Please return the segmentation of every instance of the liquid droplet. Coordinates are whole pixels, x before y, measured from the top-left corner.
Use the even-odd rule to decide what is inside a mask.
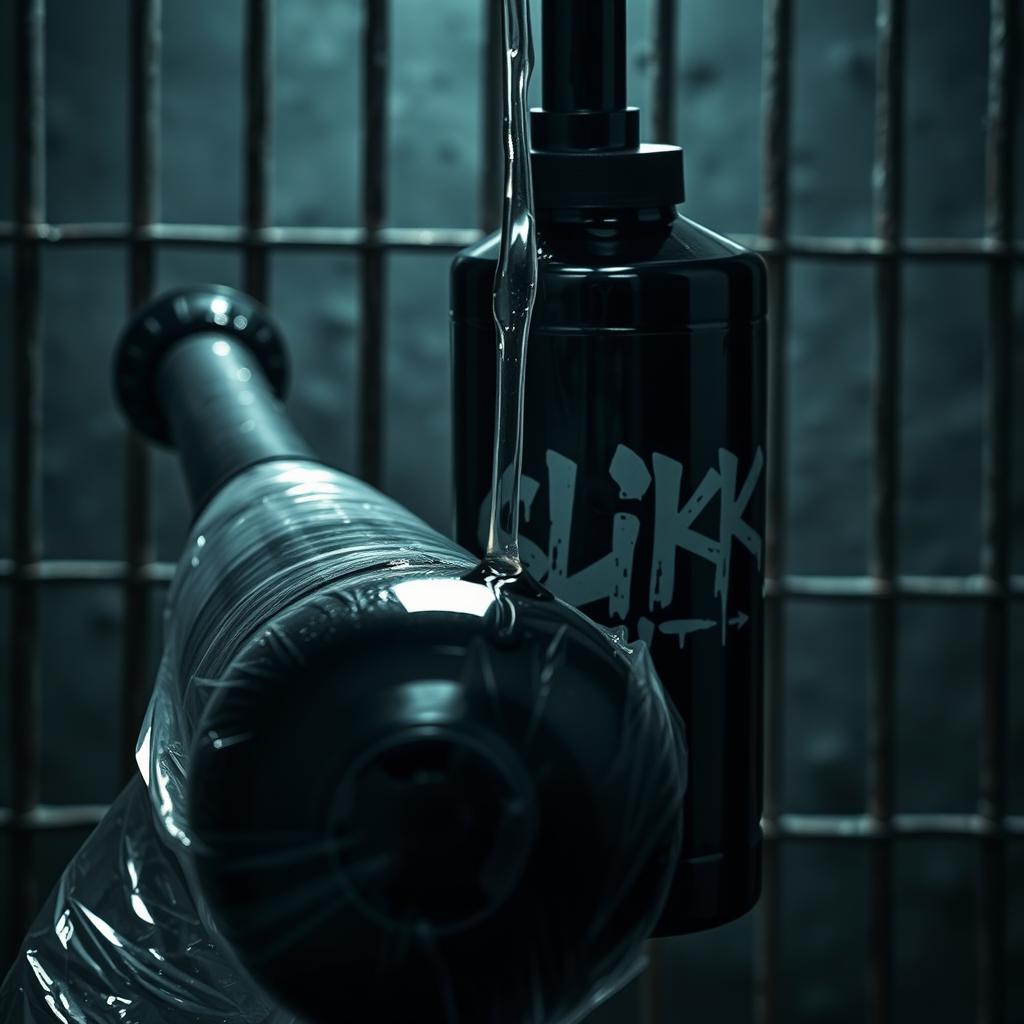
[[[495,438],[492,473],[492,502],[485,561],[497,578],[516,577],[523,572],[518,543],[520,482],[523,454],[524,389],[528,338],[536,293],[538,257],[530,151],[530,137],[527,102],[533,62],[529,0],[506,0],[503,6],[504,96],[503,139],[505,151],[505,185],[500,256],[492,295],[498,357]]]

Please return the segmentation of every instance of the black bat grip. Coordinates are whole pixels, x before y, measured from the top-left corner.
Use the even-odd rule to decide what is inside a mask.
[[[227,481],[255,463],[284,458],[315,460],[314,453],[289,420],[281,402],[287,383],[287,358],[281,331],[265,309],[246,295],[222,286],[204,286],[164,294],[138,312],[121,335],[115,365],[115,385],[122,408],[134,426],[152,440],[173,445],[179,453],[194,509],[198,512]]]

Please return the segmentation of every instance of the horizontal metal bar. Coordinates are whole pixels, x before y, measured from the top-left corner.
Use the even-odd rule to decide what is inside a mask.
[[[0,221],[0,244],[25,239],[50,244],[123,244],[144,242],[201,247],[207,246],[361,250],[372,248],[395,250],[434,249],[456,251],[481,239],[484,233],[474,228],[416,228],[382,227],[375,231],[360,227],[302,226],[270,226],[259,228],[231,225],[156,223],[133,228],[129,223],[111,222],[59,224],[39,223],[22,226]],[[868,261],[891,258],[914,260],[962,261],[1024,260],[1024,242],[1006,242],[991,238],[911,238],[893,242],[871,237],[794,236],[784,240],[749,234],[731,234],[732,239],[760,253],[781,258]]]
[[[817,576],[789,575],[780,580],[766,580],[766,596],[771,599],[877,600],[881,599],[983,601],[1024,598],[1024,574],[1010,577],[1008,589],[1003,589],[985,576],[899,576],[890,584],[870,576]],[[12,559],[0,559],[0,584],[21,578],[27,582],[52,583],[125,583],[130,577],[144,583],[167,584],[172,580],[176,566],[171,562],[157,562],[140,565],[133,576],[129,563],[121,561],[79,560],[46,560],[27,564],[18,568]]]
[[[55,225],[40,223],[21,228],[6,222],[0,222],[0,244],[26,238],[48,244],[124,244],[144,242],[197,247],[220,246],[226,247],[261,246],[302,250],[335,249],[360,251],[370,249],[404,250],[435,249],[455,252],[482,239],[483,233],[475,228],[400,228],[384,227],[374,230],[358,227],[328,227],[274,226],[251,228],[237,225],[173,224],[156,223],[135,228],[128,224],[111,222]]]
[[[866,815],[786,814],[762,822],[765,838],[770,841],[826,840],[831,841],[859,840],[868,841],[910,839],[978,839],[1005,838],[1011,840],[1024,839],[1024,815],[1009,815],[999,823],[978,814],[906,813],[893,815],[887,827],[879,820]],[[40,805],[21,815],[6,807],[0,807],[0,831],[27,830],[54,830],[93,826],[100,821],[108,809],[107,805]]]
[[[1010,815],[997,822],[978,814],[906,814],[893,814],[886,822],[867,814],[850,816],[809,814],[785,814],[776,819],[762,821],[765,837],[769,841],[790,840],[856,840],[879,841],[902,839],[942,839],[949,838],[1000,839],[1024,839],[1024,815]]]
[[[37,805],[24,814],[18,814],[11,809],[0,807],[0,832],[7,831],[25,832],[32,831],[52,831],[57,830],[94,827],[101,820],[108,810],[108,805],[90,805],[85,804],[64,806],[46,805]]]
[[[0,560],[0,583],[18,580],[28,583],[118,583],[137,582],[164,585],[171,581],[176,567],[174,563],[162,562],[143,564],[134,567],[127,561],[73,560],[49,560],[20,565],[11,560]]]
[[[732,239],[742,245],[768,255],[792,258],[851,260],[912,259],[951,261],[983,259],[1019,259],[1024,257],[1024,244],[1017,242],[1006,243],[987,238],[946,238],[926,237],[891,239],[872,237],[791,236],[785,239],[773,239],[754,235],[730,233]]]
[[[1004,587],[990,578],[981,575],[959,576],[930,576],[908,575],[899,576],[890,581],[871,576],[817,576],[789,575],[780,580],[766,580],[766,597],[775,599],[880,600],[884,599],[954,601],[972,600],[985,601],[1024,598],[1024,575],[1010,576],[1008,587]]]

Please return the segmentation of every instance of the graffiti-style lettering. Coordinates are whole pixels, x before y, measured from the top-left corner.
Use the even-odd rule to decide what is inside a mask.
[[[618,513],[613,516],[611,552],[573,575],[569,573],[572,511],[574,506],[577,468],[576,463],[549,449],[546,458],[548,476],[550,524],[548,548],[548,573],[545,581],[552,591],[570,603],[578,607],[607,597],[609,618],[625,620],[629,612],[635,550],[640,531],[640,519],[632,514]],[[610,476],[619,485],[621,498],[639,501],[649,488],[651,478],[642,460],[630,450],[620,445],[609,467]]]
[[[729,629],[740,630],[749,619],[744,609],[737,609],[730,619],[729,592],[734,540],[747,550],[761,569],[762,538],[744,518],[764,469],[763,451],[758,447],[741,485],[738,458],[724,448],[718,451],[718,467],[707,469],[687,498],[684,488],[685,465],[658,452],[651,455],[652,474],[643,458],[625,445],[618,446],[610,463],[608,473],[619,488],[620,501],[642,503],[653,485],[653,539],[647,613],[671,607],[676,593],[677,551],[685,551],[714,566],[713,598],[718,598],[720,617],[662,620],[640,616],[636,627],[640,638],[650,643],[656,632],[675,637],[682,648],[690,635],[718,628],[723,646],[728,641]],[[552,449],[545,458],[549,520],[546,552],[525,536],[519,540],[524,563],[529,572],[559,597],[579,607],[607,599],[609,619],[625,620],[630,616],[637,544],[642,528],[642,519],[631,510],[614,512],[610,526],[610,551],[589,565],[571,572],[572,522],[576,496],[578,464]],[[524,473],[521,483],[524,519],[529,523],[532,506],[542,485]],[[695,528],[696,521],[718,499],[717,536],[708,536]],[[480,530],[484,531],[490,499],[488,494],[480,508]]]

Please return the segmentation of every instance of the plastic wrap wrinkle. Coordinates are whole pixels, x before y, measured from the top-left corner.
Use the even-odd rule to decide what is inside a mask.
[[[67,868],[35,922],[0,993],[0,1020],[7,1022],[82,1024],[184,1024],[231,1020],[253,1024],[291,1024],[296,1018],[272,1006],[212,940],[179,867],[155,831],[147,792],[140,779],[132,779]]]
[[[236,1021],[281,1024],[298,1019],[273,1005],[236,961],[205,906],[192,862],[194,839],[188,820],[190,754],[202,713],[216,693],[261,689],[271,649],[275,666],[304,664],[307,636],[292,635],[278,623],[291,610],[313,611],[307,630],[357,624],[368,609],[395,606],[410,614],[439,606],[482,617],[496,598],[486,588],[459,579],[475,564],[466,553],[397,504],[365,484],[317,464],[286,461],[256,465],[229,483],[209,504],[190,531],[167,602],[164,652],[136,751],[141,776],[130,783],[66,870],[33,927],[0,994],[0,1022],[136,1022]],[[656,844],[678,826],[686,770],[681,727],[642,644],[631,647],[565,605],[566,618],[578,620],[629,664],[631,676],[615,755],[608,760],[599,788],[613,808],[625,800],[625,817],[614,824],[624,839],[601,871],[603,891],[579,948],[563,948],[541,920],[529,955],[535,980],[501,1019],[501,1024],[574,1024],[643,970],[642,933],[611,943],[606,933],[615,911]],[[339,896],[306,868],[326,851],[324,837],[268,831],[257,869],[295,868],[293,903],[278,907],[282,920],[302,922],[281,930],[268,958],[303,940],[334,913]],[[556,688],[566,626],[562,626],[534,662],[527,746],[543,723]],[[440,934],[420,926],[396,943],[412,943],[433,965],[437,989],[455,999]],[[590,995],[572,1005],[547,1001],[553,966]],[[487,643],[472,642],[464,671],[477,674],[484,688],[496,686]],[[226,729],[208,737],[217,751],[246,744],[247,730]],[[659,745],[638,758],[636,744],[658,735]],[[338,993],[339,1020],[345,1019],[346,995]],[[460,1021],[454,1001],[447,1020]],[[337,979],[321,978],[316,984],[333,986]]]
[[[356,585],[360,578],[393,569],[405,574],[459,564],[453,553],[461,556],[464,569],[474,563],[446,538],[429,530],[407,509],[358,480],[316,464],[284,461],[258,464],[233,480],[211,501],[192,528],[171,587],[165,621],[165,652],[139,746],[149,742],[151,796],[168,835],[186,847],[191,841],[184,817],[188,750],[200,716],[214,688],[242,685],[239,680],[224,681],[225,672],[243,644],[286,608],[312,593],[320,595],[333,584]],[[288,643],[279,633],[268,633],[268,641]],[[387,538],[391,550],[382,549],[381,536]]]

